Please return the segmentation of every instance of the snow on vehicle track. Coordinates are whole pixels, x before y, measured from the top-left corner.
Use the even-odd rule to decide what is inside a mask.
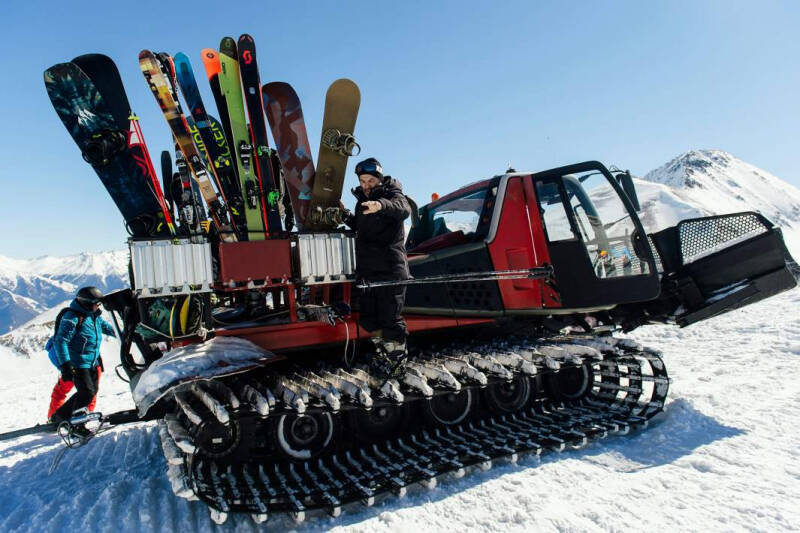
[[[547,455],[540,460],[523,456],[517,464],[499,464],[487,472],[476,471],[461,479],[447,479],[432,490],[414,489],[405,498],[387,500],[371,508],[353,507],[336,519],[323,516],[298,526],[285,517],[273,517],[265,526],[271,529],[374,531],[516,530],[575,531],[634,530],[665,527],[675,530],[790,530],[800,525],[797,496],[800,492],[800,379],[800,291],[796,290],[685,330],[662,326],[644,327],[630,335],[646,345],[662,349],[672,381],[666,412],[653,421],[650,428],[633,436],[613,437],[591,444],[583,450]],[[0,443],[0,532],[85,529],[92,531],[255,531],[259,528],[248,516],[234,515],[221,527],[212,522],[205,504],[181,500],[172,494],[155,424],[149,423],[109,430],[82,448],[67,451],[52,474],[47,473],[61,448],[57,436],[36,436]],[[0,431],[40,421],[56,371],[35,358],[27,360],[0,352],[0,363],[11,368],[0,390]],[[107,412],[132,407],[126,385],[109,373],[103,379],[98,406]],[[108,341],[104,356],[109,371],[118,346]]]

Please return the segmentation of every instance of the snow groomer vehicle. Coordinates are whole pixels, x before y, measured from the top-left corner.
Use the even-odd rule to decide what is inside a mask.
[[[226,37],[217,51],[203,50],[203,59],[220,116],[219,123],[204,111],[185,55],[140,53],[140,66],[176,141],[177,172],[173,172],[169,151],[162,154],[163,191],[148,156],[138,121],[131,111],[112,61],[95,53],[48,69],[44,79],[59,116],[121,210],[130,234],[130,288],[105,298],[122,336],[121,358],[140,420],[157,420],[171,484],[177,496],[202,499],[220,523],[232,512],[247,513],[260,523],[274,513],[290,513],[297,521],[316,511],[338,516],[346,505],[372,505],[378,497],[401,496],[414,484],[432,488],[443,475],[461,476],[471,468],[488,468],[496,461],[584,446],[591,440],[644,428],[664,407],[670,381],[661,354],[620,334],[648,324],[688,326],[796,287],[798,272],[777,227],[755,212],[696,218],[648,235],[637,214],[640,207],[631,174],[591,161],[538,172],[507,172],[463,187],[413,210],[407,240],[411,280],[372,283],[356,278],[355,236],[340,224],[339,207],[348,157],[360,149],[353,134],[360,97],[355,83],[338,79],[328,91],[317,163],[312,160],[298,97],[286,82],[259,83],[252,37],[235,40]],[[358,327],[360,293],[386,283],[407,284],[405,316],[410,332],[409,355],[400,378],[387,380],[371,375],[365,362],[369,333]],[[179,104],[179,87],[194,120],[184,116]],[[267,147],[265,114],[277,149]]]
[[[216,513],[249,512],[259,521],[274,511],[288,511],[300,519],[308,510],[322,509],[336,516],[347,502],[371,503],[382,493],[402,494],[410,484],[433,485],[443,473],[461,474],[470,466],[486,468],[496,459],[584,445],[588,440],[640,428],[664,407],[669,381],[660,353],[613,334],[651,323],[670,323],[683,327],[757,301],[796,286],[796,272],[778,229],[756,212],[692,219],[648,236],[637,216],[637,199],[631,176],[592,161],[536,173],[511,172],[469,185],[416,210],[407,243],[413,280],[409,280],[406,314],[413,347],[404,378],[383,383],[359,365],[364,333],[357,325],[358,308],[352,234],[338,229],[295,234],[254,243],[177,243],[170,240],[131,241],[133,291],[120,297],[127,345],[137,345],[144,359],[123,353],[140,416],[163,418],[161,434],[177,494],[201,497]]]

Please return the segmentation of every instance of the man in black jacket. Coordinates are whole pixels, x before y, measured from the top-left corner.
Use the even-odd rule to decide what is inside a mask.
[[[352,190],[357,202],[354,214],[346,212],[345,223],[356,231],[356,247],[357,277],[368,282],[406,280],[409,276],[408,262],[405,247],[404,221],[411,213],[408,201],[403,193],[401,184],[390,176],[384,176],[379,162],[372,157],[359,163],[355,170],[361,185]],[[404,284],[363,290],[360,296],[359,324],[370,332],[377,349],[372,362],[373,369],[387,377],[394,377],[401,372],[401,363],[405,357],[407,328],[402,314],[406,291]]]

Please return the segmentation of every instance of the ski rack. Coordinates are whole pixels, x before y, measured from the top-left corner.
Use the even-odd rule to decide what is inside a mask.
[[[188,239],[169,239],[129,240],[132,269],[132,285],[137,296],[145,298],[204,293],[211,292],[214,279],[212,267],[211,246],[207,241],[199,243],[192,242]]]
[[[327,232],[325,233],[303,233],[296,235],[296,246],[295,255],[298,266],[298,277],[300,282],[309,285],[352,281],[355,276],[356,259],[355,254],[355,238],[352,232]]]

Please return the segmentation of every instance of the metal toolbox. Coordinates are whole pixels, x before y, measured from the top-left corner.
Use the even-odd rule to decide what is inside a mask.
[[[211,247],[209,242],[194,243],[187,239],[170,239],[156,240],[129,240],[132,268],[132,284],[137,295],[141,297],[151,297],[210,292],[213,281]]]
[[[295,255],[299,271],[299,281],[306,284],[313,284],[351,281],[355,275],[355,239],[352,233],[309,233],[296,235]]]

